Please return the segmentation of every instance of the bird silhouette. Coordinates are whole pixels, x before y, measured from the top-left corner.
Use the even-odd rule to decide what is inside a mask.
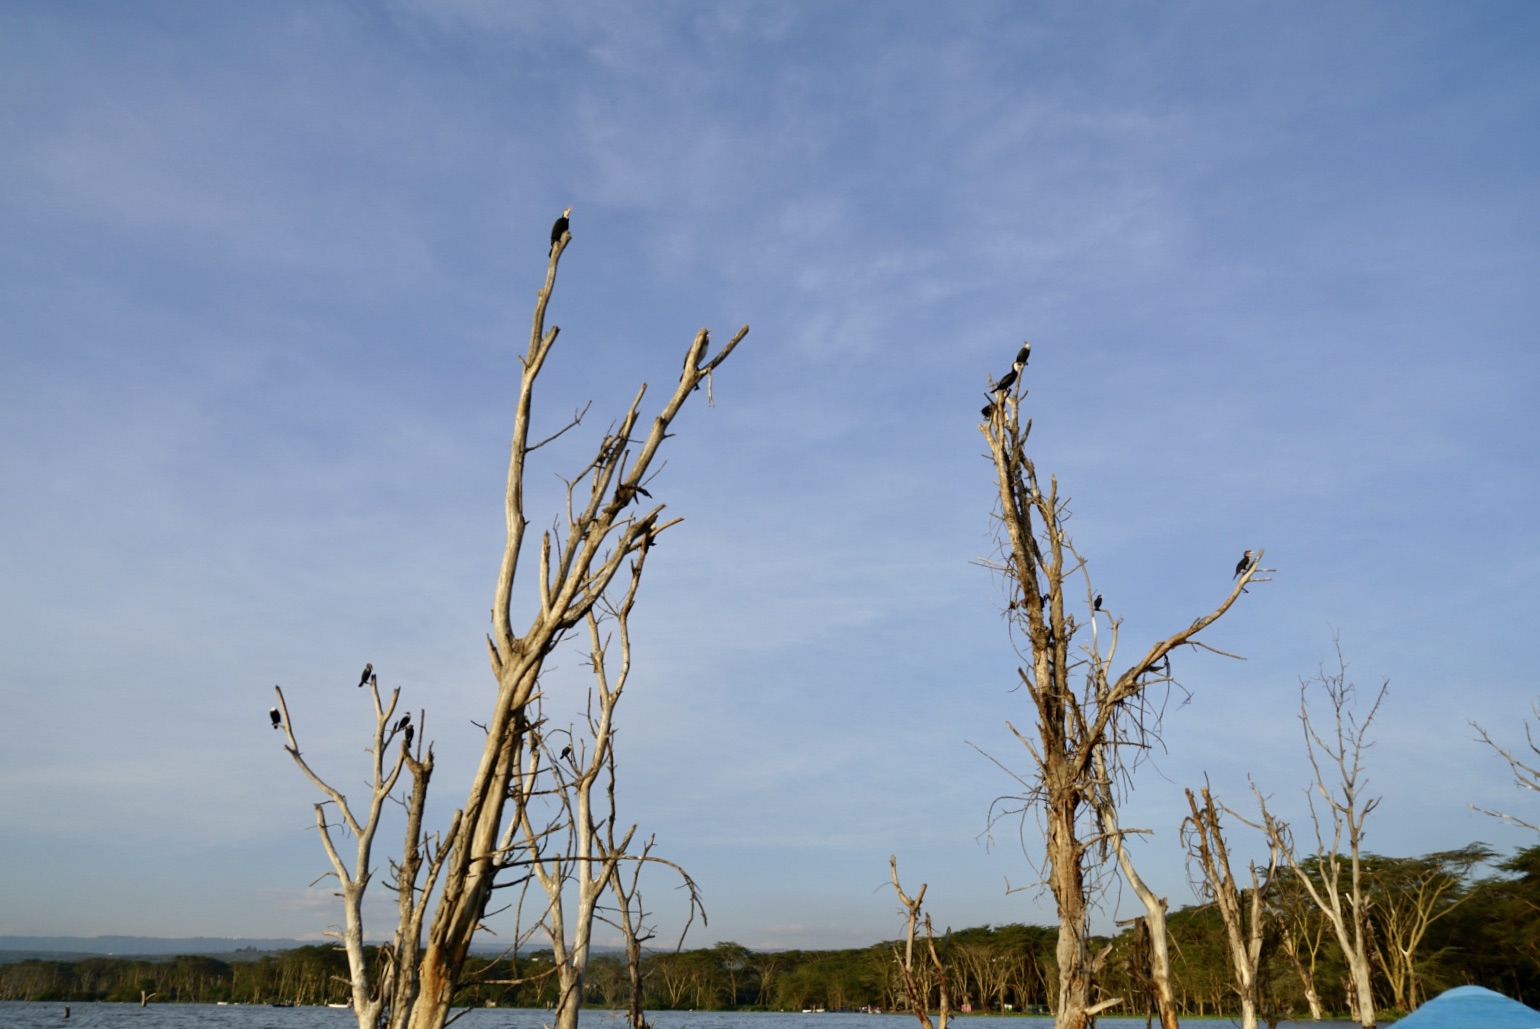
[[[551,232],[550,248],[548,250],[548,257],[553,252],[555,245],[559,242],[563,235],[569,232],[569,218],[572,208],[568,206],[554,223]]]
[[[270,710],[270,716],[273,729],[277,730],[282,726],[282,720],[280,710],[275,707]]]
[[[1244,553],[1242,558],[1236,566],[1233,578],[1237,578],[1249,568],[1253,560],[1253,551],[1248,549]]]
[[[372,663],[366,663],[357,686],[361,688],[368,682],[373,672],[373,668]]]

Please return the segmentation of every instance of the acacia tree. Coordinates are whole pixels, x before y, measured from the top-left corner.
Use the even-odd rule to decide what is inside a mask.
[[[1430,927],[1473,895],[1465,886],[1473,867],[1495,856],[1491,849],[1479,842],[1458,849],[1409,858],[1390,858],[1366,854],[1365,861],[1374,931],[1373,940],[1374,953],[1390,991],[1392,1004],[1401,1010],[1412,1011],[1422,1000],[1418,953]]]
[[[1269,840],[1269,860],[1265,871],[1260,874],[1254,861],[1249,867],[1251,887],[1246,895],[1237,883],[1230,864],[1229,849],[1220,821],[1218,807],[1206,785],[1201,790],[1202,804],[1190,789],[1185,791],[1191,813],[1183,828],[1191,857],[1197,860],[1201,876],[1199,893],[1217,906],[1223,922],[1234,987],[1240,1001],[1242,1029],[1256,1029],[1261,1005],[1265,954],[1264,950],[1272,917],[1265,904],[1265,893],[1271,884],[1281,856],[1276,842]]]
[[[647,486],[656,470],[658,453],[684,403],[748,334],[746,325],[708,359],[709,332],[700,329],[686,350],[680,380],[644,432],[641,427],[645,383],[596,447],[594,455],[567,480],[565,507],[538,540],[534,569],[530,570],[525,485],[533,454],[582,423],[585,407],[545,438],[533,437],[535,386],[559,336],[559,327],[545,325],[560,259],[571,238],[564,216],[553,235],[544,284],[537,294],[528,345],[522,357],[504,504],[507,531],[495,585],[488,650],[495,681],[481,754],[464,802],[440,836],[409,835],[393,886],[401,903],[396,940],[398,959],[388,990],[382,982],[371,989],[361,949],[349,949],[355,1011],[363,1028],[370,1007],[359,999],[378,994],[393,996],[386,1016],[392,1029],[442,1029],[462,977],[469,948],[503,872],[526,869],[533,856],[527,839],[509,831],[519,824],[529,794],[514,787],[519,770],[539,751],[538,681],[547,659],[604,599],[619,573],[629,565],[638,578],[654,540],[678,520],[663,520],[664,505],[652,501]],[[360,857],[349,874],[361,894],[374,874],[360,835]],[[421,809],[416,789],[426,792],[428,776],[414,770],[414,789],[409,804],[409,822],[420,827]],[[513,614],[516,585],[533,611],[522,630],[516,629]],[[419,957],[424,905],[436,885],[440,891]],[[345,816],[348,831],[367,828],[371,839],[376,822],[356,823]],[[341,807],[340,795],[313,779],[331,802]],[[317,819],[325,847],[332,849],[324,818]],[[384,744],[376,742],[374,761],[379,765]]]
[[[1169,656],[1183,646],[1211,649],[1194,637],[1227,612],[1261,570],[1262,551],[1247,551],[1227,597],[1212,611],[1151,646],[1120,673],[1113,672],[1121,621],[1113,619],[1108,644],[1076,642],[1082,625],[1071,612],[1066,586],[1077,573],[1085,583],[1084,603],[1092,620],[1099,608],[1084,560],[1075,550],[1064,527],[1070,512],[1052,475],[1045,491],[1026,449],[1032,422],[1020,418],[1025,347],[1015,370],[993,386],[981,429],[989,445],[997,479],[1002,558],[995,566],[1010,593],[1005,615],[1029,665],[1017,673],[1032,704],[1037,730],[1029,736],[1007,721],[1007,727],[1033,758],[1031,772],[1014,776],[1026,792],[996,802],[991,820],[1011,812],[1040,811],[1046,826],[1045,873],[1059,913],[1057,1029],[1084,1029],[1098,1012],[1121,1002],[1114,997],[1092,1003],[1093,961],[1089,945],[1089,882],[1106,853],[1098,844],[1107,839],[1095,816],[1097,800],[1115,806],[1116,788],[1141,751],[1158,739],[1159,713],[1153,690],[1171,681]],[[1082,685],[1071,685],[1078,672]]]
[[[1370,898],[1365,881],[1364,824],[1381,799],[1365,795],[1368,781],[1364,762],[1372,723],[1388,693],[1388,682],[1383,682],[1363,715],[1356,708],[1357,690],[1346,676],[1346,664],[1337,641],[1337,672],[1325,672],[1301,683],[1300,716],[1314,782],[1306,790],[1315,843],[1314,853],[1303,857],[1296,852],[1289,826],[1271,813],[1263,796],[1255,790],[1269,842],[1278,848],[1302,888],[1331,927],[1347,966],[1347,998],[1354,1018],[1365,1029],[1376,1026],[1376,1009],[1372,988],[1371,943],[1369,936]],[[1312,720],[1308,701],[1313,686],[1320,688],[1330,708],[1331,727],[1321,731]]]

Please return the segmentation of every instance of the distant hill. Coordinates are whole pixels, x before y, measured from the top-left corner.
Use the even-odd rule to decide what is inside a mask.
[[[284,939],[198,937],[186,938],[164,938],[129,936],[59,937],[0,935],[0,965],[32,959],[68,961],[97,956],[158,959],[182,955],[210,956],[228,960],[256,960],[264,955],[305,946],[326,945],[335,941],[307,941]],[[476,941],[470,949],[480,956],[496,956],[502,953],[502,943]],[[624,953],[620,947],[593,946],[593,954]],[[539,950],[538,946],[525,951]]]
[[[307,945],[304,941],[289,939],[229,938],[162,938],[131,936],[63,937],[27,936],[0,936],[0,963],[9,963],[34,958],[57,960],[73,960],[85,957],[108,955],[122,957],[168,957],[178,955],[200,955],[243,958],[253,960],[267,953],[288,950]]]

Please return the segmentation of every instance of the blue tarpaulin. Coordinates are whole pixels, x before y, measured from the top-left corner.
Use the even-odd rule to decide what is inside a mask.
[[[1540,1012],[1494,991],[1478,986],[1462,986],[1444,992],[1393,1024],[1394,1029],[1540,1029]]]

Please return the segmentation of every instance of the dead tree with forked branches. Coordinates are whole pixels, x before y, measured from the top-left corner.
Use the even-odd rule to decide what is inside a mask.
[[[533,800],[545,799],[543,821],[535,803],[525,803],[509,833],[522,839],[530,870],[546,896],[539,922],[550,942],[558,989],[555,1029],[576,1029],[591,950],[593,924],[597,917],[615,924],[626,938],[632,991],[631,1014],[634,1029],[645,1029],[640,1005],[640,910],[637,889],[642,865],[663,863],[680,874],[690,895],[691,918],[702,906],[693,880],[678,865],[652,854],[652,839],[635,855],[629,850],[638,826],[619,827],[615,788],[615,713],[630,675],[632,655],[629,625],[641,578],[640,558],[631,565],[629,586],[618,602],[596,605],[585,617],[590,647],[587,659],[595,679],[584,730],[554,737],[566,741],[558,752],[549,733],[541,737],[517,776],[514,788]],[[612,669],[608,661],[611,643],[618,639],[619,665]],[[609,892],[616,909],[601,914],[601,898]],[[635,873],[628,882],[620,873],[627,863]]]
[[[395,868],[402,905],[395,939],[399,952],[390,1000],[371,1007],[368,989],[354,988],[354,1007],[362,1029],[371,1010],[393,1029],[440,1029],[446,1023],[473,939],[504,872],[528,874],[531,856],[525,837],[510,830],[519,825],[528,794],[514,787],[527,760],[539,751],[538,706],[540,675],[549,657],[609,594],[618,575],[629,566],[638,577],[657,536],[679,520],[664,518],[664,504],[653,502],[648,487],[660,466],[659,452],[684,404],[736,348],[749,331],[746,325],[709,357],[710,334],[703,328],[687,347],[679,380],[649,423],[643,420],[644,384],[595,448],[594,455],[567,479],[566,507],[531,547],[524,486],[535,454],[582,423],[582,410],[544,437],[534,435],[536,384],[557,341],[559,328],[545,325],[560,260],[571,239],[565,215],[553,232],[545,280],[536,297],[529,341],[522,357],[504,502],[507,532],[494,590],[488,650],[495,682],[479,760],[465,800],[440,835],[409,834],[402,860]],[[419,827],[432,753],[421,772],[406,759],[387,763],[398,777],[401,767],[411,768],[415,783],[407,803],[409,822]],[[361,836],[359,856],[343,878],[345,914],[349,890],[364,891],[375,874]],[[383,744],[376,740],[375,805],[383,801],[380,787],[395,780],[383,771]],[[515,589],[521,590],[521,606],[534,609],[521,630],[514,625]],[[355,947],[348,952],[355,985],[368,974]],[[340,810],[343,798],[313,775],[311,780]],[[317,816],[325,848],[333,852],[324,816]],[[424,923],[424,904],[438,890],[431,920]],[[376,821],[357,822],[372,840]],[[348,831],[358,834],[350,818],[344,818]]]
[[[1084,1029],[1100,1011],[1120,1003],[1120,998],[1092,1001],[1094,963],[1089,948],[1089,887],[1115,838],[1119,849],[1128,830],[1117,828],[1115,817],[1117,797],[1140,754],[1159,741],[1160,691],[1172,682],[1170,654],[1184,647],[1210,649],[1194,637],[1226,613],[1251,583],[1260,581],[1262,551],[1247,551],[1223,602],[1185,628],[1153,644],[1120,673],[1113,671],[1121,622],[1111,619],[1108,644],[1100,644],[1096,625],[1102,609],[1084,562],[1064,529],[1070,513],[1053,476],[1044,487],[1026,450],[1032,421],[1020,419],[1022,383],[1014,371],[993,386],[982,427],[996,471],[1002,557],[994,565],[1010,594],[1005,614],[1027,664],[1017,674],[1032,704],[1037,729],[1031,734],[1006,725],[1033,758],[1031,772],[1014,775],[1024,793],[995,802],[990,823],[1008,815],[1040,811],[1046,827],[1046,879],[1059,911],[1057,1029]],[[1076,577],[1085,584],[1086,623],[1074,616],[1068,585]],[[1080,634],[1088,625],[1093,629],[1088,644]],[[1024,366],[1028,348],[1022,348],[1017,371]]]
[[[1266,953],[1274,918],[1265,900],[1282,855],[1277,842],[1269,839],[1269,862],[1262,873],[1254,862],[1249,867],[1251,886],[1249,895],[1240,888],[1231,869],[1229,847],[1220,820],[1220,810],[1206,785],[1201,790],[1202,804],[1190,789],[1185,791],[1191,813],[1182,827],[1190,857],[1197,862],[1200,877],[1194,884],[1201,896],[1217,905],[1224,928],[1234,987],[1240,1002],[1242,1029],[1257,1029],[1262,1004]]]
[[[925,1029],[947,1029],[950,1020],[951,1004],[948,972],[936,949],[931,918],[927,912],[921,919],[927,884],[923,884],[912,898],[902,890],[897,871],[896,856],[890,856],[891,882],[906,912],[906,929],[904,951],[900,954],[895,947],[894,958],[910,1009]],[[925,953],[916,965],[915,950],[917,930],[922,923],[924,928]],[[933,1023],[929,1014],[929,997],[933,984],[938,993],[937,1021]]]
[[[344,794],[320,776],[302,754],[283,690],[275,686],[277,702],[275,726],[283,726],[286,752],[325,799],[314,805],[316,828],[332,870],[322,878],[335,878],[343,907],[343,930],[327,932],[340,940],[349,963],[351,1003],[361,1029],[373,1029],[408,1001],[415,981],[422,922],[428,895],[437,883],[444,856],[441,840],[422,835],[422,816],[433,765],[432,747],[412,749],[415,732],[408,717],[394,719],[401,690],[393,690],[388,701],[383,700],[370,664],[359,684],[368,686],[375,714],[370,753],[369,802],[361,818]],[[364,934],[363,901],[376,871],[372,852],[386,806],[391,800],[404,770],[413,781],[406,800],[407,821],[402,863],[390,862],[395,880],[387,885],[398,893],[398,923],[393,937],[379,948],[375,974],[371,980]],[[351,835],[355,843],[350,861],[344,858],[340,840]],[[391,752],[398,737],[399,749]],[[328,808],[337,820],[328,818]]]
[[[1358,712],[1356,686],[1346,678],[1347,664],[1336,640],[1337,670],[1328,674],[1324,669],[1314,678],[1301,683],[1300,717],[1314,781],[1306,790],[1315,841],[1314,853],[1302,858],[1296,851],[1288,824],[1273,815],[1261,793],[1253,787],[1261,811],[1262,825],[1271,844],[1277,847],[1301,887],[1332,929],[1347,966],[1347,998],[1354,1018],[1365,1029],[1376,1026],[1376,1007],[1372,989],[1372,953],[1369,935],[1370,898],[1365,879],[1364,843],[1366,819],[1378,805],[1381,798],[1368,796],[1365,756],[1372,743],[1368,732],[1388,693],[1388,681],[1381,685],[1364,713]],[[1313,686],[1324,692],[1330,711],[1330,727],[1321,730],[1311,715],[1309,701]]]
[[[1494,740],[1486,730],[1476,723],[1470,723],[1478,733],[1477,740],[1499,755],[1507,765],[1513,778],[1513,785],[1522,790],[1540,793],[1540,744],[1536,741],[1531,723],[1526,720],[1524,724],[1525,743],[1528,751],[1527,755],[1515,753],[1515,748],[1504,747]],[[1540,826],[1518,816],[1504,812],[1477,807],[1473,803],[1472,808],[1482,813],[1532,831],[1540,832]],[[1531,704],[1532,713],[1540,719],[1540,700]]]

